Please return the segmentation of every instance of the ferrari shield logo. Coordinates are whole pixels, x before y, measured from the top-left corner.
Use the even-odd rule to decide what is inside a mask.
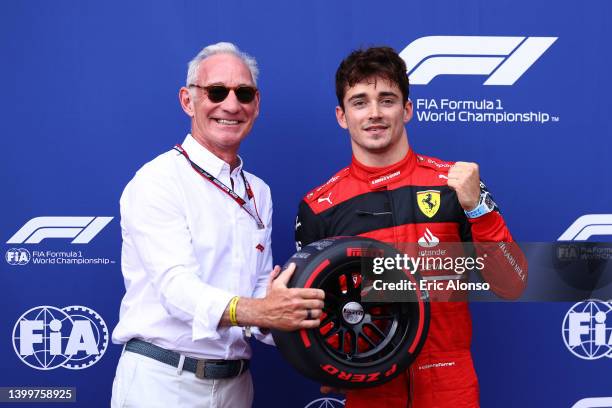
[[[417,200],[418,206],[422,213],[431,218],[437,213],[440,207],[440,191],[434,190],[423,191],[417,192]]]

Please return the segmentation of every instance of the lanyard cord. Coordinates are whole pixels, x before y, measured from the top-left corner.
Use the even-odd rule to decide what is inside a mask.
[[[242,170],[240,173],[245,185],[248,199],[253,201],[255,207],[255,211],[250,207],[249,203],[242,198],[237,193],[215,177],[192,161],[187,153],[179,143],[173,148],[184,156],[190,164],[192,168],[206,180],[210,182],[230,197],[245,211],[255,220],[259,229],[263,229],[265,227],[257,211],[254,194]]]

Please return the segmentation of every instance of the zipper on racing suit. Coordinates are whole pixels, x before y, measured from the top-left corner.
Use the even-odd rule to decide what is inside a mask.
[[[397,249],[400,244],[398,235],[397,234],[397,227],[399,226],[397,222],[396,217],[394,210],[394,204],[392,192],[386,185],[386,190],[388,199],[388,203],[391,217],[392,217],[393,234],[394,240],[394,245]],[[413,375],[412,366],[408,368],[409,375],[409,379],[408,377],[409,384],[407,407],[409,408],[412,406],[413,386]]]
[[[399,239],[396,228],[398,225],[394,211],[394,203],[392,195],[392,191],[385,187],[387,198],[388,199],[387,203],[388,211],[373,212],[369,211],[361,210],[356,210],[356,213],[360,216],[391,216],[392,223],[393,237],[393,244],[396,248],[400,245]],[[409,388],[408,395],[407,408],[412,407],[413,391],[413,372],[412,366],[408,368],[409,378],[408,377],[409,384]]]

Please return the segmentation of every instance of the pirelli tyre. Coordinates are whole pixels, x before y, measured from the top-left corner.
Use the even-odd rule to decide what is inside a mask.
[[[401,373],[413,362],[424,344],[428,329],[430,312],[426,292],[417,290],[407,294],[409,301],[399,302],[372,301],[370,295],[365,302],[363,298],[372,289],[371,276],[363,268],[376,257],[394,257],[400,253],[391,246],[375,240],[361,237],[339,237],[313,242],[289,258],[285,266],[292,262],[297,266],[288,287],[319,288],[325,290],[325,304],[320,326],[316,329],[304,329],[292,332],[272,331],[275,342],[281,353],[300,373],[322,384],[348,389],[372,387],[385,383]],[[415,282],[418,289],[419,275],[406,273],[405,278]]]

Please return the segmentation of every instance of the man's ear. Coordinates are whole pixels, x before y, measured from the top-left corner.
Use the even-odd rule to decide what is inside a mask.
[[[194,111],[192,97],[191,93],[189,89],[185,87],[181,87],[179,91],[179,100],[182,108],[185,113],[190,117],[194,117]]]
[[[413,115],[413,105],[412,101],[408,98],[405,104],[404,109],[404,115],[403,119],[405,124],[409,122],[412,119]]]
[[[260,94],[259,90],[257,90],[256,95],[255,101],[256,105],[255,113],[255,117],[256,119],[259,115],[260,105],[261,98],[260,100]]]
[[[336,111],[335,109],[336,117],[337,121],[340,126],[345,129],[348,129],[348,125],[346,121],[346,118],[344,110],[341,106],[336,106]]]

